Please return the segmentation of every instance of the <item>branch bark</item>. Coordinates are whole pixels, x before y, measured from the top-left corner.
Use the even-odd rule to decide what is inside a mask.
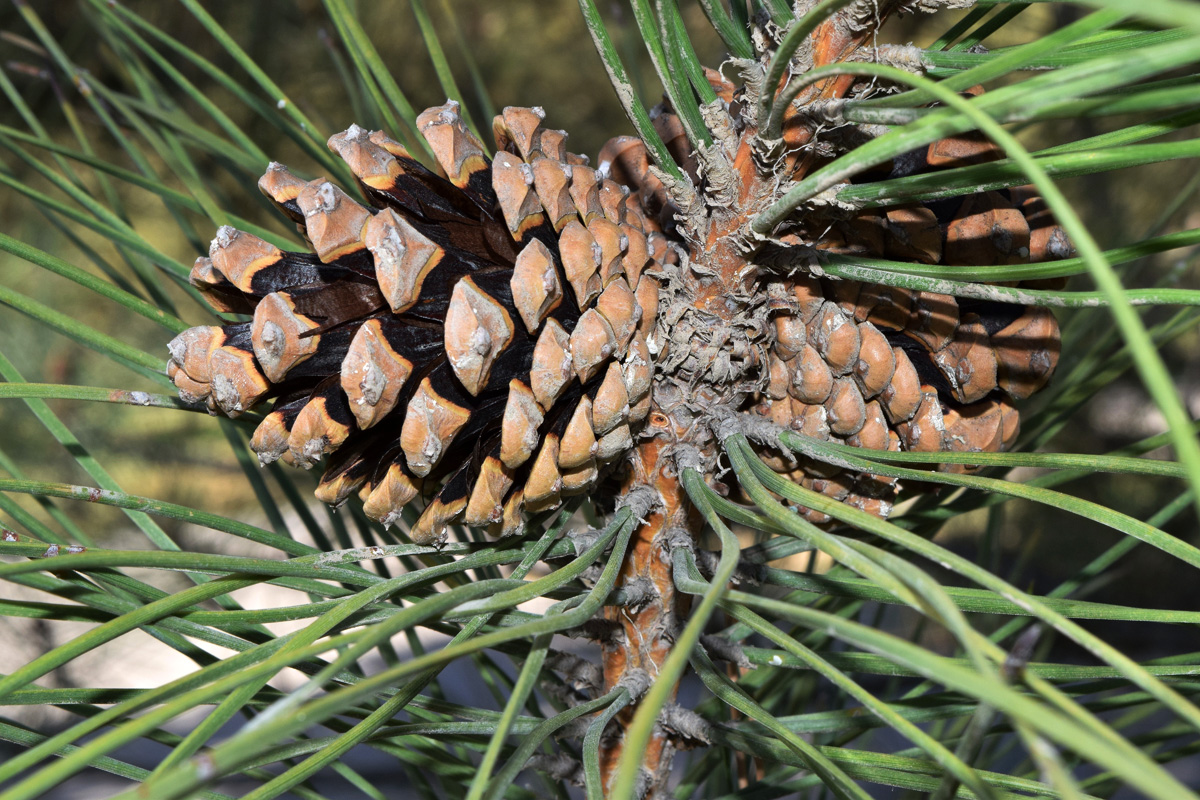
[[[605,618],[620,626],[621,634],[603,646],[603,668],[605,691],[611,689],[631,670],[643,670],[653,680],[669,653],[691,598],[676,594],[671,576],[671,568],[664,545],[665,532],[681,527],[695,535],[700,527],[700,518],[690,506],[666,456],[663,438],[655,438],[638,446],[624,489],[640,483],[654,486],[664,503],[648,515],[635,533],[617,587],[636,585],[654,588],[637,607],[605,607]],[[656,729],[642,760],[644,779],[641,784],[649,795],[665,789],[676,747],[670,735],[661,727]],[[631,706],[616,719],[622,731],[601,750],[601,765],[604,787],[609,787],[622,751],[624,726],[631,720],[636,706]]]

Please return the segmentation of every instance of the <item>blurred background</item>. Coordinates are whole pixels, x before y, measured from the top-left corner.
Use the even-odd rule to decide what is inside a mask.
[[[632,133],[572,0],[426,0],[430,14],[471,113],[490,139],[490,110],[479,91],[485,89],[492,107],[542,105],[550,125],[568,130],[570,150],[593,155],[610,136]],[[226,437],[207,415],[97,403],[50,401],[51,406],[90,453],[101,461],[125,491],[262,523],[258,504]],[[298,107],[329,136],[355,123],[378,128],[341,76],[352,68],[318,0],[210,0],[202,4]],[[1051,588],[1119,538],[1118,534],[1063,514],[1013,501],[988,522],[982,511],[965,515],[938,536],[1035,592]],[[1070,180],[1062,184],[1103,246],[1114,247],[1173,230],[1200,227],[1196,166],[1185,161]],[[0,7],[0,58],[7,81],[56,141],[134,169],[75,86],[54,67],[13,4]],[[1162,422],[1129,372],[1088,389],[1051,417],[1026,413],[1026,436],[1047,431],[1047,450],[1101,454],[1162,431]],[[159,387],[0,305],[0,349],[29,381],[160,391]],[[0,282],[75,319],[164,357],[168,333],[67,281],[0,253]],[[411,6],[401,1],[359,3],[364,26],[412,105],[419,109],[445,100]],[[1200,609],[1200,588],[1184,565],[1150,548],[1134,548],[1107,582],[1091,586],[1087,599],[1178,609]],[[90,485],[94,482],[16,399],[0,401],[0,470],[34,479]],[[128,222],[163,251],[187,264],[206,251],[214,226],[195,215],[186,234],[155,196],[118,181],[103,184],[85,169],[79,173],[98,203],[119,203]],[[75,225],[67,230],[15,190],[0,185],[0,231],[96,273],[93,256],[123,266],[111,243]],[[118,53],[93,31],[86,2],[44,0],[32,4],[64,50],[99,83],[135,94]],[[263,151],[304,177],[317,177],[312,159],[194,65],[177,59],[171,63],[237,123]],[[1127,476],[1092,476],[1065,489],[1143,519],[1170,500],[1168,482]],[[222,47],[175,3],[131,0],[122,4],[250,86],[250,81]],[[199,157],[221,207],[281,232],[288,230],[255,187],[218,158]],[[661,92],[625,3],[598,2],[646,105],[657,102]],[[1169,642],[1148,640],[1141,626],[1094,622],[1088,627],[1140,658],[1200,648],[1200,637],[1191,629],[1146,626],[1146,630],[1180,637]],[[0,620],[0,673],[70,636],[70,627]],[[1163,349],[1194,417],[1200,414],[1200,336],[1190,328]],[[63,503],[73,520],[106,546],[146,547],[116,509]],[[1106,311],[1059,314],[1066,335],[1056,385],[1071,381],[1077,349],[1109,330]],[[1192,251],[1176,251],[1127,269],[1128,285],[1149,285],[1166,275],[1172,285],[1200,286]],[[1038,3],[987,45],[994,47],[1025,40],[1064,22],[1072,10]],[[1020,134],[1034,148],[1100,133],[1122,120],[1060,122],[1030,127]],[[926,44],[951,25],[955,14],[945,12],[934,22],[904,18],[891,26],[888,41]],[[702,61],[717,67],[724,53],[695,2],[680,2]],[[161,521],[186,549],[215,550],[230,546],[229,539]],[[56,191],[13,153],[0,149],[0,171],[51,195]],[[123,658],[100,657],[94,668],[112,670],[114,685],[145,685]],[[211,322],[180,290],[169,295],[189,325]],[[11,100],[0,97],[0,125],[27,131]],[[1196,522],[1184,514],[1166,529],[1196,544]],[[291,471],[303,492],[316,480]],[[1028,411],[1052,401],[1039,394]],[[1169,310],[1147,314],[1150,321],[1168,317]],[[461,56],[463,46],[473,55],[474,69]],[[1071,288],[1092,288],[1080,277]],[[30,510],[36,501],[17,497]],[[146,661],[149,672],[165,668]],[[181,96],[181,109],[195,111]]]
[[[491,124],[478,90],[487,91],[492,106],[541,105],[549,123],[569,131],[571,150],[593,156],[608,137],[631,133],[573,0],[495,3],[484,0],[436,0],[426,3],[470,111],[489,137]],[[111,451],[105,462],[123,484],[141,487],[141,493],[226,513],[253,503],[242,482],[228,473],[228,445],[204,416],[81,403],[55,403],[55,409],[90,448]],[[340,76],[351,67],[319,0],[263,0],[253,3],[216,0],[202,4],[304,113],[330,135],[356,123],[372,124]],[[1196,174],[1187,161],[1064,181],[1103,246],[1119,246],[1158,232],[1198,226],[1200,212],[1190,200]],[[71,83],[54,68],[13,6],[0,7],[0,55],[7,77],[38,120],[62,145],[78,147],[75,131],[82,132],[97,155],[134,168]],[[0,312],[4,351],[29,380],[150,389],[135,376],[122,375],[105,360],[4,307]],[[446,100],[410,6],[401,1],[359,4],[364,25],[413,107],[420,109]],[[79,320],[154,352],[164,333],[143,319],[112,319],[113,309],[93,301],[90,293],[0,253],[0,281]],[[1064,448],[1099,452],[1162,429],[1135,382],[1120,382],[1072,419]],[[86,170],[79,172],[102,204],[116,194],[129,222],[153,244],[185,264],[205,252],[213,231],[209,220],[194,217],[189,238],[155,196],[115,180],[102,188]],[[20,193],[0,186],[0,213],[5,233],[89,269],[89,249],[113,263],[121,263],[110,242],[74,225],[69,237]],[[47,27],[74,61],[107,87],[129,88],[119,57],[89,26],[86,4],[73,0],[46,0],[34,4]],[[194,65],[177,58],[174,65],[275,160],[310,178],[317,169],[307,155]],[[35,425],[21,424],[26,414],[18,401],[0,404],[7,453],[37,454],[32,477],[70,481],[74,462]],[[136,0],[122,4],[249,86],[251,81],[188,13],[172,3]],[[203,154],[198,157],[223,208],[280,231],[288,230],[255,187]],[[599,3],[644,101],[652,105],[662,94],[624,2]],[[987,43],[994,47],[1030,38],[1065,21],[1066,10],[1040,3]],[[1167,348],[1195,413],[1200,376],[1194,332]],[[956,18],[949,12],[930,19],[905,17],[890,25],[891,41],[927,44]],[[1022,133],[1028,144],[1044,146],[1102,132],[1094,120],[1035,126]],[[702,61],[717,66],[725,55],[695,2],[681,4]],[[1196,285],[1194,269],[1183,250],[1131,272],[1144,278],[1174,270],[1181,285]],[[0,151],[4,171],[52,195],[54,190],[16,157]],[[180,292],[173,297],[189,325],[208,321]],[[0,98],[4,124],[23,130],[20,118],[5,98]],[[1156,507],[1154,493],[1121,492]],[[473,72],[460,56],[460,38],[475,60]],[[1067,350],[1058,379],[1072,366]]]

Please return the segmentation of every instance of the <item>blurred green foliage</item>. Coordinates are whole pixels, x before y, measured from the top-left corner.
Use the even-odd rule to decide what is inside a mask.
[[[609,136],[632,133],[581,20],[575,0],[540,0],[535,3],[438,0],[427,3],[473,117],[487,129],[487,106],[541,105],[551,123],[570,132],[570,148],[593,156]],[[137,486],[140,493],[220,512],[253,512],[255,497],[229,455],[229,445],[216,426],[201,416],[85,403],[51,401],[51,405],[88,448],[100,454],[121,485]],[[362,98],[349,93],[339,71],[351,68],[319,0],[222,0],[204,5],[256,61],[327,135],[355,122],[378,127]],[[1065,183],[1103,245],[1132,241],[1176,221],[1159,219],[1163,198],[1194,187],[1195,171],[1176,162],[1144,167],[1115,194],[1107,173]],[[67,109],[93,134],[102,126],[31,39],[15,8],[0,9],[0,56],[18,89],[57,141],[74,147]],[[86,385],[112,385],[109,366],[94,354],[6,308],[0,315],[0,341],[27,380]],[[384,61],[416,109],[445,100],[411,8],[406,2],[360,2],[357,9]],[[1015,508],[1010,511],[1014,531],[1054,530],[1027,559],[1030,569],[1052,580],[1069,573],[1109,543],[1109,538],[1071,519]],[[88,24],[89,11],[75,0],[51,0],[37,5],[40,15],[64,49],[99,82],[119,86],[128,80],[119,56]],[[101,330],[113,330],[111,314],[125,312],[96,300],[90,292],[0,253],[0,281]],[[206,218],[193,218],[196,239],[188,241],[158,199],[117,181],[113,183],[132,225],[166,253],[188,264],[205,248],[212,229]],[[0,403],[0,425],[7,431],[0,452],[40,454],[32,478],[89,483],[88,478],[18,402]],[[310,177],[315,169],[307,155],[193,65],[182,61],[174,65],[227,113],[271,157]],[[84,266],[88,259],[24,197],[0,189],[0,209],[6,233]],[[242,74],[224,49],[173,3],[137,0],[124,5],[235,76]],[[1076,491],[1138,516],[1166,502],[1165,486],[1139,478],[1094,476]],[[641,97],[652,103],[662,91],[624,3],[600,4]],[[200,163],[216,180],[216,196],[224,208],[284,233],[286,229],[259,193],[201,154]],[[1097,415],[1076,414],[1062,431],[1060,449],[1100,453],[1136,438],[1088,425]],[[994,47],[1023,41],[1065,22],[1077,9],[1046,5],[1031,10],[986,43]],[[1022,135],[1029,142],[1063,141],[1121,126],[1121,119],[1059,121],[1031,126]],[[1200,335],[1193,333],[1168,346],[1167,357],[1193,391],[1198,392]],[[695,5],[687,5],[684,14],[702,63],[720,65],[724,50]],[[891,40],[926,42],[930,37],[927,17],[908,17],[893,23]],[[131,316],[116,329],[128,341],[167,340],[161,328]],[[116,512],[69,504],[68,513],[104,531],[120,517]],[[91,140],[101,156],[132,167],[115,143],[102,133]],[[966,515],[943,535],[979,537],[978,515]],[[112,258],[112,243],[84,231],[81,242]],[[1023,533],[997,538],[998,554],[1029,543]],[[457,36],[467,43],[478,71],[474,76],[454,45]],[[1179,265],[1181,285],[1198,285],[1196,266]],[[21,180],[40,185],[25,164],[5,163]],[[205,323],[192,303],[183,301],[186,323]],[[1084,333],[1104,321],[1085,313],[1077,324]],[[155,388],[132,375],[120,388]],[[1073,359],[1067,351],[1059,376],[1067,375]],[[1169,559],[1146,572],[1176,568]],[[1071,313],[1059,314],[1070,337]],[[302,489],[313,481],[298,476]],[[1186,215],[1187,202],[1173,216]]]
[[[570,148],[593,156],[608,137],[631,132],[572,0],[541,0],[535,3],[443,0],[427,4],[475,120],[486,120],[486,106],[539,105],[547,109],[549,122],[570,132]],[[53,401],[53,407],[89,447],[109,453],[106,461],[119,479],[166,500],[227,510],[252,507],[255,499],[229,459],[228,446],[216,427],[200,416]],[[219,1],[204,4],[236,40],[327,135],[355,123],[379,125],[362,112],[362,98],[349,95],[338,71],[351,68],[319,0]],[[1114,195],[1106,174],[1066,182],[1103,245],[1135,240],[1168,220],[1156,220],[1164,197],[1184,189],[1196,175],[1178,162],[1144,167]],[[0,9],[0,56],[18,89],[57,141],[74,146],[66,107],[93,133],[101,124],[51,66],[13,7]],[[384,61],[415,108],[435,105],[445,99],[408,2],[361,2],[358,10]],[[0,316],[4,348],[28,380],[98,385],[111,384],[107,365],[82,348],[7,309]],[[86,7],[73,0],[39,2],[38,11],[63,48],[99,82],[119,86],[127,79],[118,54],[92,32]],[[90,292],[0,254],[0,281],[98,328],[109,330],[116,307],[96,302]],[[131,223],[165,252],[187,264],[205,247],[212,228],[206,219],[194,218],[196,240],[187,240],[157,198],[114,181]],[[273,158],[307,176],[316,168],[294,142],[282,136],[192,64],[174,64]],[[41,452],[39,478],[88,482],[70,457],[30,420],[20,403],[0,403],[7,452]],[[87,260],[25,197],[0,189],[0,211],[8,234],[85,266]],[[173,3],[139,0],[124,5],[234,75],[241,75],[230,56]],[[652,103],[661,90],[624,3],[600,4],[641,96]],[[227,173],[221,162],[200,156],[200,164],[215,177],[221,207],[283,232],[285,228],[257,191]],[[1000,46],[1028,39],[1078,11],[1049,5],[1031,10],[986,43]],[[1045,122],[1024,132],[1027,141],[1061,141],[1120,125],[1121,119]],[[1123,443],[1112,433],[1087,427],[1085,415],[1076,415],[1066,429],[1063,448],[1096,453]],[[1162,505],[1153,483],[1130,492],[1122,478],[1091,481],[1097,496],[1111,499],[1114,480],[1131,513]],[[684,13],[702,62],[719,65],[724,51],[694,4]],[[1200,339],[1194,333],[1171,345],[1167,354],[1187,381],[1200,382],[1194,363]],[[908,16],[891,26],[893,41],[927,41],[928,19]],[[132,317],[120,325],[120,335],[134,341],[167,337],[151,323]],[[102,134],[92,139],[99,154],[131,167],[115,144]],[[461,35],[476,62],[478,85],[453,42]],[[83,233],[83,243],[108,257],[113,253],[111,242]],[[21,180],[40,185],[25,164],[6,164]],[[187,323],[203,323],[192,303],[182,302]],[[1181,267],[1182,285],[1197,285],[1195,267]],[[1056,535],[1050,550],[1080,551]],[[151,388],[133,376],[122,388]]]
[[[485,101],[494,105],[542,105],[551,123],[571,132],[571,149],[594,155],[608,136],[631,133],[572,0],[548,0],[536,3],[497,3],[484,0],[436,0],[427,4],[475,119],[485,120]],[[216,426],[201,416],[51,400],[52,407],[89,448],[101,454],[118,481],[162,499],[224,511],[253,508],[254,496],[229,457],[228,445]],[[327,135],[356,123],[379,128],[379,121],[363,115],[361,98],[348,95],[338,71],[349,65],[321,3],[314,0],[221,1],[204,4],[234,38]],[[71,85],[55,70],[13,6],[0,8],[0,57],[18,90],[56,142],[75,147],[68,112],[90,133],[97,154],[122,166],[133,167]],[[112,386],[111,368],[89,351],[6,308],[0,315],[2,347],[28,381]],[[410,6],[402,2],[362,3],[358,9],[384,60],[413,105],[420,109],[445,100]],[[127,342],[167,341],[162,329],[133,316],[114,326],[112,314],[125,314],[116,306],[98,302],[90,292],[5,254],[0,254],[0,282],[98,329],[114,331]],[[92,31],[86,6],[73,0],[50,0],[36,9],[64,50],[98,82],[114,87],[129,84],[118,54]],[[158,199],[118,181],[112,183],[132,225],[165,253],[187,264],[205,251],[213,228],[206,218],[192,217],[196,239],[187,239]],[[0,425],[7,431],[0,448],[9,453],[41,453],[33,478],[88,483],[88,478],[17,401],[0,403]],[[315,177],[316,168],[306,154],[192,64],[180,60],[174,64],[266,152],[299,173]],[[0,215],[5,233],[86,268],[89,259],[20,194],[0,188]],[[226,51],[175,4],[143,0],[124,5],[233,75],[244,77]],[[285,233],[286,228],[255,187],[230,175],[218,160],[198,155],[198,164],[216,180],[216,195],[223,208]],[[489,99],[482,100],[454,42],[457,35],[467,42]],[[648,98],[657,82],[643,52],[633,69]],[[83,231],[81,243],[119,264],[111,242]],[[12,158],[2,167],[39,189],[47,186],[27,166]],[[208,321],[177,291],[172,294],[190,325]],[[73,505],[69,512],[97,524],[119,516]],[[616,16],[625,51],[635,56],[635,33]],[[714,63],[720,54],[711,32],[697,44]],[[132,376],[120,388],[153,389],[145,380]],[[10,108],[3,118],[20,127]],[[93,181],[89,187],[99,197],[102,188]],[[195,110],[181,97],[183,110]]]
[[[631,132],[572,0],[496,3],[483,0],[427,0],[472,115],[487,130],[487,106],[536,105],[546,107],[549,123],[570,131],[570,148],[593,155],[608,137]],[[258,504],[217,424],[201,415],[55,400],[50,405],[128,491],[219,513],[253,518]],[[249,3],[227,0],[203,5],[327,136],[355,122],[377,128],[365,101],[340,76],[349,66],[319,1],[273,0]],[[956,549],[966,550],[1017,585],[1047,589],[1123,537],[1058,511],[1013,502],[986,523],[984,511],[963,514],[940,535]],[[1066,187],[1104,246],[1126,243],[1168,229],[1200,226],[1200,219],[1188,217],[1197,181],[1190,161],[1068,181]],[[71,125],[76,118],[101,157],[132,167],[73,85],[56,73],[12,7],[0,9],[0,59],[39,120],[65,145],[77,147]],[[0,313],[0,348],[31,381],[159,390],[142,377],[109,368],[107,361],[5,308]],[[170,334],[76,286],[7,256],[0,256],[0,282],[97,328],[161,353]],[[415,108],[438,104],[445,100],[408,2],[362,3],[357,9],[379,52]],[[1186,564],[1141,546],[1089,598],[1136,606],[1200,608],[1200,596]],[[0,452],[19,460],[29,478],[94,484],[17,400],[0,403]],[[50,0],[37,5],[54,38],[99,83],[119,87],[128,81],[121,56],[93,31],[86,6],[72,0]],[[116,182],[111,186],[131,224],[164,252],[187,264],[205,249],[214,227],[206,217],[190,216],[191,235],[184,234],[157,199]],[[16,192],[0,191],[3,232],[86,267],[89,247],[118,264],[111,241],[84,233],[76,246]],[[1056,451],[1103,453],[1145,434],[1134,425],[1150,404],[1135,397],[1126,426],[1102,424],[1113,386],[1090,401],[1097,412],[1072,414],[1052,441]],[[271,157],[310,177],[316,169],[308,155],[191,65],[176,65]],[[1169,482],[1132,476],[1091,474],[1067,489],[1141,519],[1162,508],[1178,488]],[[212,178],[214,197],[221,208],[288,233],[257,191],[219,159],[199,155],[199,166]],[[174,4],[142,0],[124,5],[237,76],[235,61]],[[610,3],[601,6],[642,97],[652,104],[660,92],[624,4]],[[1062,313],[1067,344],[1057,381],[1068,381],[1079,350],[1110,331],[1105,312]],[[1185,391],[1198,392],[1199,339],[1194,331],[1167,346],[1165,356]],[[1027,142],[1058,142],[1121,126],[1120,118],[1100,122],[1064,121],[1031,126],[1021,133]],[[125,520],[117,510],[70,502],[63,508],[103,543],[119,535]],[[1063,22],[1047,4],[1031,11],[988,45],[1024,41]],[[1129,653],[1153,653],[1158,644],[1141,638],[1146,625],[1087,623]],[[690,3],[687,18],[702,62],[718,65],[722,48]],[[1159,257],[1154,274],[1170,274],[1180,285],[1198,286],[1196,265],[1188,252]],[[169,294],[190,324],[209,321],[175,287]],[[910,19],[893,28],[894,41],[920,40],[925,32]],[[44,186],[28,167],[6,156],[4,168],[35,187]],[[1189,542],[1194,539],[1194,524],[1182,516],[1164,528]],[[452,43],[458,35],[467,43],[479,74],[474,77]],[[1173,653],[1186,649],[1193,630],[1174,628]],[[108,204],[107,188],[88,173],[88,190]],[[922,641],[929,646],[952,645],[935,630]],[[1115,383],[1136,393],[1137,383],[1128,374]],[[292,474],[306,494],[314,480]],[[490,94],[486,101],[473,93],[475,80]],[[1140,276],[1135,264],[1125,275],[1133,286]],[[960,576],[937,574],[946,584],[964,582]],[[972,619],[984,631],[993,618]],[[1060,661],[1077,655],[1066,647]],[[172,534],[181,526],[164,519]],[[1151,321],[1171,312],[1148,313]]]

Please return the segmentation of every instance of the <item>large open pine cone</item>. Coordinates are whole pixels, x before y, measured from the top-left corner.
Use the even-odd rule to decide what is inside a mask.
[[[307,469],[328,455],[318,497],[336,505],[358,490],[368,516],[390,525],[423,490],[434,496],[409,534],[418,542],[438,541],[451,520],[508,533],[520,524],[522,511],[547,510],[595,485],[600,470],[627,454],[649,409],[653,357],[649,340],[659,309],[657,266],[668,254],[667,241],[628,198],[629,192],[565,151],[565,133],[541,127],[541,109],[510,108],[497,118],[495,131],[500,150],[491,161],[451,104],[426,110],[417,122],[449,180],[428,171],[387,135],[354,127],[331,138],[328,145],[349,165],[374,210],[361,206],[328,180],[304,181],[273,163],[258,185],[299,226],[315,253],[285,252],[250,234],[222,227],[190,279],[219,310],[253,314],[252,322],[188,329],[171,342],[169,372],[183,396],[234,417],[268,397],[275,402],[250,443],[264,464],[279,458]]]
[[[507,108],[494,122],[498,153],[491,162],[450,103],[425,111],[417,121],[448,180],[426,169],[386,135],[351,127],[328,144],[350,166],[372,211],[323,178],[308,183],[273,163],[259,186],[301,228],[314,253],[285,252],[247,233],[223,227],[192,271],[191,280],[220,311],[253,314],[253,321],[187,330],[170,343],[169,373],[184,397],[234,417],[269,397],[274,405],[250,442],[264,463],[280,458],[308,469],[328,455],[317,496],[336,505],[357,491],[369,516],[390,525],[419,494],[431,497],[409,535],[417,542],[439,542],[451,521],[507,533],[518,529],[523,513],[555,508],[564,496],[584,492],[630,452],[654,401],[654,375],[670,363],[668,343],[681,339],[659,307],[665,266],[687,259],[687,241],[673,226],[676,209],[639,140],[616,138],[603,149],[598,170],[564,149],[565,133],[544,128],[540,109]],[[1009,399],[1026,397],[1045,383],[1057,359],[1057,325],[1048,311],[801,275],[764,283],[765,358],[749,357],[759,367],[758,391],[742,397],[746,408],[807,434],[876,449],[995,451],[1012,443],[1019,421]],[[992,192],[955,205],[914,206],[836,220],[813,238],[823,249],[931,263],[1009,263],[1063,256],[1070,249],[1035,198]],[[819,491],[886,516],[896,487],[881,477],[849,474],[823,464],[776,460],[773,466]],[[965,137],[939,142],[904,163],[907,170],[951,167],[988,153]],[[663,109],[656,121],[681,165],[696,173],[674,115]]]

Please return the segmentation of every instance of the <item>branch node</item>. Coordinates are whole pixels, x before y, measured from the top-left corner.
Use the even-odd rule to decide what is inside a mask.
[[[616,685],[624,688],[628,690],[633,701],[640,699],[649,689],[652,684],[652,681],[649,675],[645,670],[638,668],[630,668],[621,676]]]
[[[586,528],[569,531],[566,536],[571,542],[575,550],[575,556],[580,556],[598,541],[602,531],[594,528]]]
[[[710,744],[712,727],[710,723],[694,711],[673,703],[665,706],[660,715],[659,721],[663,728],[677,740],[677,746],[688,748]]]
[[[740,643],[724,637],[713,634],[701,636],[700,643],[714,660],[719,660],[734,664],[743,669],[749,669],[753,666],[746,656]]]
[[[662,544],[669,554],[677,549],[682,548],[688,551],[694,551],[695,548],[694,537],[692,533],[683,527],[672,527],[665,530],[662,535]]]
[[[637,519],[643,522],[652,510],[664,504],[661,495],[652,487],[646,484],[639,484],[631,487],[625,495],[618,499],[616,506],[617,511],[625,507],[629,507]]]
[[[599,666],[573,653],[561,651],[553,651],[547,656],[546,666],[550,669],[563,675],[564,681],[576,691],[592,693],[596,692],[603,686],[603,676]]]
[[[709,411],[709,425],[717,439],[721,442],[739,433],[743,433],[744,427],[743,415],[737,413],[727,406],[721,405],[715,405]]]
[[[649,578],[644,576],[640,576],[626,582],[612,597],[613,604],[628,608],[635,613],[660,596],[657,589]]]
[[[691,469],[703,474],[705,470],[705,459],[701,451],[693,445],[686,443],[681,443],[672,448],[672,452],[677,470],[681,472],[685,469]]]
[[[540,753],[532,756],[526,764],[527,768],[543,772],[553,779],[567,781],[576,786],[585,786],[583,769],[581,763],[570,755],[563,753],[548,754]]]

